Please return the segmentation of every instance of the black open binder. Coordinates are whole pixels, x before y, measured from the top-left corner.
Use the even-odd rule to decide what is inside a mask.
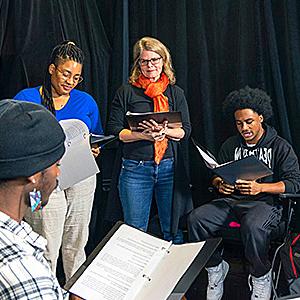
[[[203,247],[188,268],[184,274],[177,283],[168,299],[169,300],[181,299],[182,295],[184,295],[187,291],[193,282],[205,266],[212,254],[216,249],[221,242],[221,238],[216,238],[214,239],[210,239],[206,241]],[[109,232],[103,239],[96,247],[87,259],[77,271],[64,286],[65,290],[70,290],[73,285],[87,268],[91,263],[104,246],[124,222],[118,221]]]

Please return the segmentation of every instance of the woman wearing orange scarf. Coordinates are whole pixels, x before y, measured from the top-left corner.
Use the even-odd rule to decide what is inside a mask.
[[[175,85],[175,77],[169,51],[159,40],[145,36],[134,45],[134,63],[128,83],[119,88],[112,104],[110,119],[108,123],[108,133],[118,135],[120,140],[123,144],[122,153],[122,165],[119,179],[118,188],[124,216],[124,221],[128,224],[146,231],[148,226],[151,206],[153,197],[156,202],[161,229],[164,239],[179,243],[183,242],[182,232],[178,228],[180,217],[187,213],[192,207],[187,174],[184,165],[184,159],[180,158],[180,144],[188,139],[191,129],[187,104],[183,90]],[[139,125],[143,130],[138,132],[130,130],[126,120],[126,111],[135,112],[143,112],[182,111],[182,128],[169,128],[167,123],[159,124],[153,121],[149,122],[144,121]]]

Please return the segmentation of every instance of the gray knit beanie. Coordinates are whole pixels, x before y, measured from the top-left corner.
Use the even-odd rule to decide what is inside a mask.
[[[53,115],[47,109],[40,105],[32,103],[7,99],[0,101],[0,179],[11,179],[19,177],[28,177],[49,167],[61,158],[65,150],[64,144],[65,136],[61,127]]]

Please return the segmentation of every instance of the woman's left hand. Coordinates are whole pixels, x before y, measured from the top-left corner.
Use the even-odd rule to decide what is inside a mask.
[[[97,158],[100,153],[100,148],[97,144],[96,146],[92,146],[91,150],[94,157]]]
[[[144,129],[142,133],[147,136],[153,141],[159,141],[163,140],[166,136],[166,135],[163,129],[159,131],[153,131],[150,129]]]
[[[153,140],[154,141],[159,141],[163,140],[166,136],[167,124],[167,122],[162,123],[164,124],[159,124],[153,120],[151,119],[150,121],[146,121],[146,120],[140,123],[139,124],[139,129],[141,129],[143,130],[143,134],[150,136]]]
[[[148,121],[144,120],[143,122],[139,123],[139,127],[138,128],[143,130],[147,132],[159,132],[167,127],[167,123],[166,121],[162,124],[158,124],[157,122],[152,119],[151,119]]]
[[[165,137],[174,141],[179,141],[184,137],[185,133],[185,131],[181,128],[172,128],[168,127],[168,121],[165,121],[161,124],[156,123],[155,121],[151,119],[150,121],[144,121],[140,123],[139,124],[139,129],[143,129],[143,134],[150,135],[153,139],[154,141],[158,141],[163,140]]]

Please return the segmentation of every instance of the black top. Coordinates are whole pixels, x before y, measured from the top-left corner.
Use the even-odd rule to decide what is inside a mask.
[[[273,171],[272,175],[256,180],[259,182],[269,183],[283,181],[285,185],[285,193],[295,193],[299,191],[300,187],[300,175],[298,159],[291,145],[284,139],[279,136],[274,128],[273,128],[264,123],[265,133],[254,147],[249,147],[241,136],[240,134],[228,138],[221,147],[219,155],[219,163],[222,163],[247,157],[251,155],[255,155],[260,160],[264,163]],[[266,201],[272,203],[274,199],[272,195],[264,193],[253,196],[235,195],[239,198],[247,198]]]
[[[154,110],[153,99],[144,94],[144,90],[133,86],[129,84],[124,84],[117,91],[114,99],[112,103],[110,118],[107,127],[107,134],[119,135],[120,131],[125,128],[129,128],[126,118],[126,111],[135,112],[150,112]],[[183,90],[177,86],[169,86],[163,94],[168,97],[169,107],[169,111],[175,111],[175,105],[176,107],[176,111],[181,111],[183,128],[185,132],[185,138],[189,137],[191,129],[187,104]],[[135,160],[154,160],[154,142],[143,140],[123,144],[123,158]],[[169,145],[165,153],[164,158],[169,158],[174,156],[174,154],[171,145],[172,141],[169,141]]]
[[[171,231],[173,235],[176,235],[179,226],[184,225],[185,216],[192,210],[193,206],[190,185],[188,166],[189,166],[188,151],[188,140],[191,130],[187,105],[183,90],[177,86],[169,86],[164,94],[168,97],[169,103],[170,111],[181,111],[183,124],[183,128],[185,132],[185,137],[178,142],[170,140],[168,148],[174,156],[174,186],[172,212],[172,226]],[[112,104],[112,109],[107,129],[110,134],[118,135],[121,130],[128,127],[125,114],[129,110],[135,112],[139,110],[142,112],[153,111],[153,100],[145,95],[143,90],[127,84],[121,87],[117,92],[114,100]],[[117,188],[121,165],[121,157],[131,158],[139,160],[153,160],[153,143],[145,141],[128,143],[122,143],[122,147],[118,148],[113,168],[111,187],[107,202],[106,213],[106,219],[115,222],[122,219],[122,210]],[[124,152],[122,148],[125,148]]]

